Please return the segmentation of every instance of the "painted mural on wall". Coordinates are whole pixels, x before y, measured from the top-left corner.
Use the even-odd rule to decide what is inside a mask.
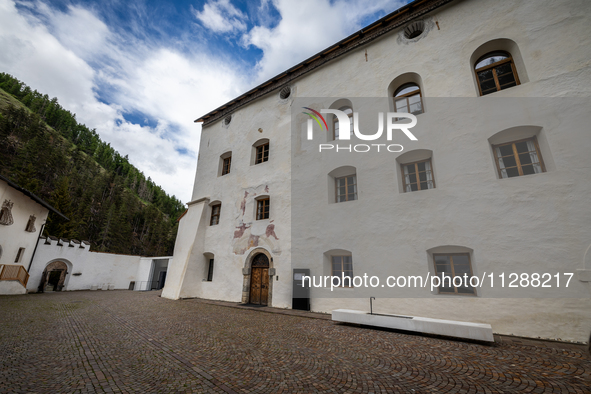
[[[264,195],[269,195],[269,185],[260,185],[260,186],[245,189],[241,199],[236,204],[236,213],[232,244],[233,252],[238,255],[243,255],[248,250],[254,247],[265,247],[274,254],[281,254],[280,239],[276,232],[277,230],[273,220],[254,220],[256,212],[257,197]]]

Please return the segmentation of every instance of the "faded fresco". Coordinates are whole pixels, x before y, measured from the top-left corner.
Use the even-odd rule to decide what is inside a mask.
[[[234,221],[235,222],[232,243],[233,252],[238,255],[242,255],[251,248],[256,247],[265,247],[274,254],[281,254],[280,240],[276,232],[277,230],[273,220],[252,220],[250,219],[256,217],[256,197],[269,194],[269,185],[259,185],[259,186],[245,189],[241,199],[236,202],[236,210],[237,214]],[[250,221],[245,222],[245,216]]]

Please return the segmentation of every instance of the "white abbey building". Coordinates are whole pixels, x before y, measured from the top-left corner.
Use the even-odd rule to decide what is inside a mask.
[[[376,296],[372,307],[379,312],[491,324],[495,333],[588,342],[591,334],[591,61],[591,2],[570,0],[488,1],[474,0],[416,0],[198,119],[203,125],[197,170],[192,199],[182,220],[162,297],[174,299],[194,297],[292,308],[295,269],[314,277],[376,275],[385,284],[387,276],[469,275],[487,279],[482,285],[449,284],[436,287],[379,288],[339,287],[332,291],[312,288],[309,306],[312,311],[328,312],[340,308],[369,310],[369,296]],[[313,140],[307,140],[308,114],[336,108],[358,120],[364,135],[375,132],[378,112],[412,112],[417,118],[413,142],[398,130],[387,143],[403,145],[402,152],[362,152],[372,141],[342,138],[344,127],[325,112],[313,126]],[[320,145],[336,147],[319,152]]]

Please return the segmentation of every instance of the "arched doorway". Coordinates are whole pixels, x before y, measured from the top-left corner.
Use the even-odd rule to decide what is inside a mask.
[[[39,292],[52,291],[60,291],[63,289],[65,280],[68,273],[68,268],[65,262],[59,261],[55,261],[47,265],[47,266],[43,272],[40,284],[38,290]]]
[[[264,253],[260,253],[255,255],[252,261],[251,268],[250,292],[249,301],[251,304],[264,305],[268,305],[269,295],[269,259]]]

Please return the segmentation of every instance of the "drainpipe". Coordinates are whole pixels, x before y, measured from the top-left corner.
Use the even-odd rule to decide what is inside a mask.
[[[45,225],[45,223],[43,223],[33,252],[29,265],[27,271],[28,274],[32,265],[32,264],[37,248],[39,241],[43,233]]]

